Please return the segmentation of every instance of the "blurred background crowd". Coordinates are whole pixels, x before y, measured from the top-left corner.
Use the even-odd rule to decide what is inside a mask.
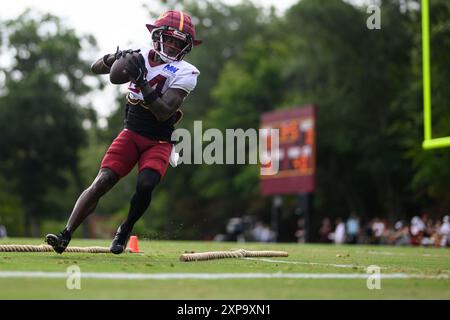
[[[449,216],[447,215],[440,219],[432,219],[426,214],[419,216],[415,216],[409,221],[404,220],[390,221],[386,219],[376,217],[365,222],[360,220],[357,215],[353,214],[346,220],[337,217],[333,225],[331,218],[323,218],[319,233],[320,242],[341,244],[345,243],[352,244],[371,244],[429,246],[444,247],[450,245],[450,229]]]
[[[427,213],[420,216],[415,216],[409,221],[404,220],[390,221],[387,219],[376,217],[367,221],[362,221],[357,214],[353,213],[347,219],[337,218],[334,221],[328,217],[323,218],[318,233],[318,242],[323,243],[348,244],[390,245],[405,246],[411,245],[416,246],[450,247],[450,227],[449,216],[447,215],[440,219],[431,219]],[[248,241],[267,242],[273,242],[277,241],[277,233],[269,225],[250,216],[230,218],[226,226],[226,233],[215,235],[214,241],[233,241],[244,242]],[[297,222],[297,228],[295,235],[298,243],[305,243],[305,236],[304,219],[300,218]]]

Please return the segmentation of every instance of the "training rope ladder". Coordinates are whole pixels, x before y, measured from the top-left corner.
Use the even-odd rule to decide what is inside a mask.
[[[218,259],[229,258],[257,257],[287,257],[289,253],[282,251],[250,251],[242,249],[236,249],[238,250],[226,251],[217,251],[197,253],[186,253],[180,256],[180,260],[185,262],[194,261],[198,261]]]
[[[235,249],[237,250],[223,251],[217,251],[194,253],[196,252],[186,252],[180,256],[180,261],[186,262],[195,261],[200,261],[217,259],[232,258],[257,257],[288,257],[288,253],[283,251],[252,251],[241,249]],[[20,245],[12,244],[10,245],[0,245],[0,252],[54,252],[53,248],[49,245]],[[106,247],[67,247],[64,252],[73,253],[110,253],[110,248]],[[131,253],[132,252],[128,247],[125,252]]]
[[[18,245],[12,244],[10,245],[0,245],[0,252],[54,252],[53,248],[49,245]],[[110,248],[106,247],[67,247],[64,252],[81,253],[110,253]],[[126,249],[126,252],[131,252],[131,249]]]

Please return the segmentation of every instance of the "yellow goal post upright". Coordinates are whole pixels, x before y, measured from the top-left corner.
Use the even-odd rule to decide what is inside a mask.
[[[424,107],[423,111],[424,121],[424,140],[422,144],[423,149],[427,150],[429,149],[449,147],[450,145],[450,137],[432,138],[432,128],[431,105],[431,85],[430,62],[430,43],[429,20],[429,0],[422,0],[421,10],[422,18],[422,53],[423,75],[423,99]]]

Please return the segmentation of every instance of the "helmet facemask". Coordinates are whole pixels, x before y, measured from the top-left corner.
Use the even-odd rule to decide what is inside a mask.
[[[160,57],[163,61],[167,63],[182,60],[187,53],[192,49],[193,43],[192,39],[190,35],[182,32],[172,27],[165,26],[163,27],[157,28],[152,31],[151,36],[153,41],[153,45],[156,52]]]

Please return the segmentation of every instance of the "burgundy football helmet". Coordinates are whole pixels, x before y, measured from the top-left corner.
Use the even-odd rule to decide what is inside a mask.
[[[182,11],[177,11],[171,10],[164,13],[157,19],[153,25],[147,23],[146,26],[151,33],[154,49],[164,62],[168,63],[170,62],[182,60],[187,53],[191,50],[193,46],[197,46],[203,42],[200,40],[196,39],[195,27],[190,16]]]

